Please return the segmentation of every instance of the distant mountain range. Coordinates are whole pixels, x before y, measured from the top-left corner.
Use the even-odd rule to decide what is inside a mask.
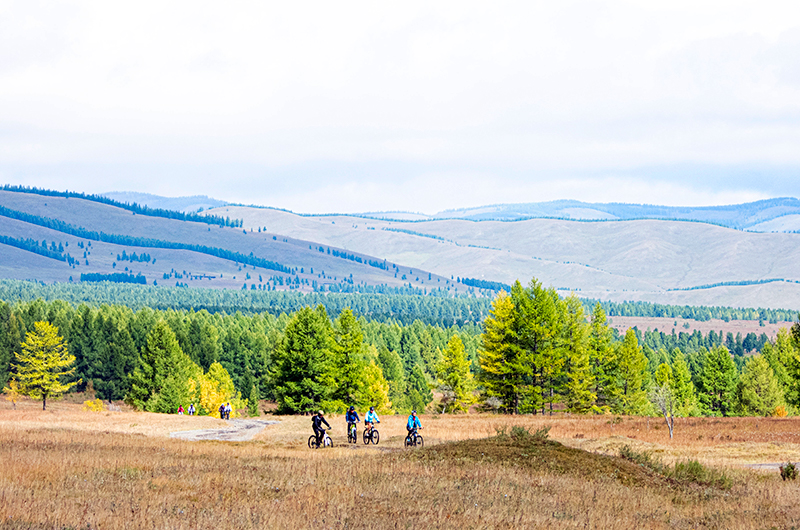
[[[180,211],[186,213],[196,212],[229,204],[225,201],[217,200],[204,195],[200,195],[179,197],[166,197],[146,193],[132,192],[108,192],[101,195],[116,201],[120,202],[161,209]]]
[[[528,219],[543,218],[589,221],[612,221],[648,219],[676,220],[702,222],[742,230],[757,232],[800,232],[800,199],[785,197],[732,205],[697,207],[679,207],[641,204],[613,203],[590,203],[572,200],[561,200],[546,202],[490,205],[471,208],[446,210],[432,215],[410,212],[367,212],[352,215],[368,218],[403,221],[425,221],[437,219],[461,219],[477,221],[512,221]],[[228,205],[230,203],[205,196],[169,197],[133,192],[110,192],[102,195],[117,201],[190,213]]]
[[[205,197],[162,198],[144,194],[108,194],[101,196],[6,186],[0,188],[0,278],[27,279],[55,282],[107,279],[151,284],[265,290],[462,293],[483,289],[492,290],[534,277],[566,294],[573,291],[586,298],[619,301],[646,301],[670,304],[800,309],[800,233],[785,233],[800,216],[800,203],[795,199],[776,199],[732,206],[687,208],[616,204],[593,204],[568,201],[521,205],[502,205],[446,212],[432,216],[394,212],[359,214],[301,215],[279,209],[228,204]],[[199,208],[216,203],[222,205],[196,213]],[[758,230],[779,233],[752,233]]]

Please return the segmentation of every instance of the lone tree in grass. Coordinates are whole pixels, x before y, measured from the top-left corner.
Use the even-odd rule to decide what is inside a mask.
[[[64,340],[58,334],[58,328],[47,322],[35,322],[34,331],[28,332],[25,340],[22,344],[22,353],[14,353],[19,364],[15,364],[16,376],[20,393],[36,399],[41,398],[43,402],[43,410],[46,410],[46,402],[48,397],[57,398],[79,382],[62,383],[61,379],[74,373],[75,367],[70,368],[75,361],[75,357],[68,353]]]

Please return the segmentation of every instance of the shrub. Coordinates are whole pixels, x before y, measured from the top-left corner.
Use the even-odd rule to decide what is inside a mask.
[[[628,445],[625,445],[620,448],[619,456],[624,459],[647,468],[660,474],[664,474],[666,468],[662,461],[657,457],[653,456],[651,452],[637,451]]]
[[[528,441],[538,443],[542,443],[548,440],[549,436],[550,426],[546,426],[539,429],[534,432],[532,432],[527,428],[520,426],[512,426],[510,433],[510,436],[517,441]],[[504,428],[502,431],[502,436],[506,436]],[[498,435],[500,435],[501,433],[498,429]]]
[[[730,489],[732,485],[731,479],[722,471],[704,466],[696,460],[686,460],[688,461],[677,462],[668,476],[680,482],[691,482],[703,485],[712,486],[722,489]]]
[[[791,462],[788,462],[784,465],[780,466],[780,473],[783,480],[796,480],[798,473],[797,466]]]
[[[782,405],[778,405],[774,410],[771,415],[775,417],[786,417],[788,414],[786,407]]]
[[[98,398],[97,399],[84,401],[83,406],[84,411],[102,412],[106,409],[103,401]]]

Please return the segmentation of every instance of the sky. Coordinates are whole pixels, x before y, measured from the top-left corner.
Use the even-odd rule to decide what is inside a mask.
[[[448,208],[563,199],[679,205],[717,205],[800,194],[800,2],[713,1],[381,2],[75,2],[0,1],[0,182],[83,192],[136,191],[168,196],[205,195],[233,202],[279,207],[301,212],[348,212],[394,210],[434,213]]]

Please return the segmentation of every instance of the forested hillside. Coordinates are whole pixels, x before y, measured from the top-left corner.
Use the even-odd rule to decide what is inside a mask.
[[[800,366],[795,366],[797,338],[782,330],[773,344],[764,335],[743,337],[713,332],[672,334],[631,329],[622,337],[608,326],[602,303],[589,307],[575,297],[563,298],[534,279],[526,289],[516,282],[509,294],[502,292],[486,307],[485,299],[401,295],[387,296],[281,293],[256,293],[270,309],[264,312],[219,310],[152,309],[149,302],[167,289],[110,284],[91,286],[37,286],[24,282],[1,282],[0,293],[5,297],[39,291],[55,295],[72,291],[72,296],[96,295],[94,303],[71,304],[62,299],[0,302],[0,384],[14,378],[14,354],[36,322],[45,321],[57,327],[78,367],[71,380],[93,388],[102,399],[125,399],[139,408],[170,413],[193,397],[191,381],[230,381],[230,392],[253,404],[260,399],[275,400],[283,412],[299,412],[317,409],[340,410],[351,402],[363,407],[375,404],[384,412],[435,407],[451,411],[464,410],[474,403],[474,389],[482,396],[478,405],[508,412],[544,413],[554,410],[648,414],[654,412],[647,392],[672,381],[681,397],[681,414],[770,414],[776,406],[797,407],[796,379]],[[741,393],[764,380],[779,390],[758,408]],[[434,312],[459,307],[468,313],[450,326],[435,322]],[[140,309],[96,302],[115,295]],[[220,292],[173,288],[176,294],[206,295]],[[171,377],[154,375],[157,366],[173,366]],[[250,292],[243,292],[239,301],[252,300]]]

